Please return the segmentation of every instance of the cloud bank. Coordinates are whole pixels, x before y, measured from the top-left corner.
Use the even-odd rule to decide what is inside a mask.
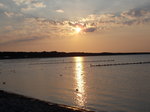
[[[7,38],[7,39],[3,38],[1,42],[2,43],[7,42],[8,38],[7,37],[11,37],[12,35],[17,38],[12,38],[9,41],[22,42],[25,41],[32,41],[44,38],[53,38],[70,37],[76,35],[75,28],[79,27],[83,30],[79,33],[82,35],[89,33],[107,31],[107,30],[112,28],[129,26],[142,24],[146,24],[150,22],[150,7],[148,6],[145,8],[137,8],[126,11],[124,11],[119,14],[107,13],[109,14],[91,14],[86,17],[81,17],[68,19],[60,20],[54,20],[46,18],[34,17],[25,17],[20,25],[20,26],[12,26],[10,31],[9,29],[9,33],[5,34],[2,36]],[[14,1],[17,5],[21,5],[23,4],[27,5],[27,7],[23,9],[22,7],[22,11],[27,11],[32,10],[35,8],[40,8],[47,7],[42,3],[38,2],[34,0],[14,0]],[[4,14],[8,17],[17,16],[17,14],[12,12],[4,12]],[[63,9],[59,9],[55,11],[58,13],[64,13]],[[7,28],[6,31],[8,30]]]

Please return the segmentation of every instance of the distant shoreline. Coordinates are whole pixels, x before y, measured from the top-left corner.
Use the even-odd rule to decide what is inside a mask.
[[[78,52],[60,52],[54,51],[48,52],[42,51],[44,52],[0,52],[0,59],[19,59],[34,58],[48,58],[63,57],[68,57],[83,56],[103,56],[118,55],[137,55],[146,54],[150,54],[150,52],[137,52],[117,53],[106,52],[98,53],[94,53]]]

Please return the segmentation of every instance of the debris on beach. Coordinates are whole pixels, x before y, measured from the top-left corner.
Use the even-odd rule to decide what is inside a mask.
[[[7,82],[2,82],[3,85],[7,84],[5,83]]]
[[[16,73],[16,70],[10,70],[10,72],[15,73]]]

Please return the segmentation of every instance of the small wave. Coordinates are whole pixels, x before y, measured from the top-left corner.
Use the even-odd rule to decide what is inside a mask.
[[[59,62],[57,61],[55,62],[49,62],[35,63],[31,63],[28,65],[33,65],[46,64],[60,64],[73,63],[77,63],[77,61],[63,61]],[[83,63],[96,62],[107,62],[116,61],[112,59],[110,60],[98,60],[84,61],[78,61]]]

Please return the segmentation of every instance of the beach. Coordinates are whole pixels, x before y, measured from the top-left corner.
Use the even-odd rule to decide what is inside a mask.
[[[93,112],[95,111],[90,111],[82,109],[75,107],[73,107],[61,104],[57,104],[43,101],[37,99],[25,97],[25,96],[20,95],[12,93],[6,92],[2,90],[0,90],[0,112]]]

